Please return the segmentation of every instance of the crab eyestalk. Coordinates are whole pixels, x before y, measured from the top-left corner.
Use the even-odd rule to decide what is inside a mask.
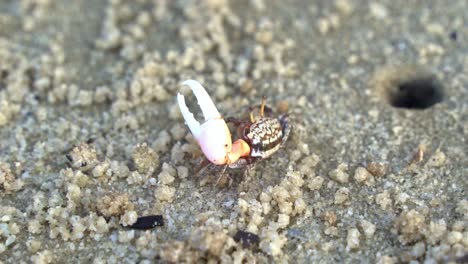
[[[214,103],[202,85],[198,82],[194,80],[188,80],[181,83],[190,87],[195,96],[204,116],[205,121],[202,125],[195,119],[193,114],[189,110],[186,105],[184,96],[178,92],[177,98],[179,107],[187,125],[200,146],[204,154],[209,161],[218,165],[230,164],[238,160],[242,156],[250,153],[250,149],[247,143],[242,140],[241,142],[236,141],[233,149],[233,146],[229,129],[226,123],[219,113]]]

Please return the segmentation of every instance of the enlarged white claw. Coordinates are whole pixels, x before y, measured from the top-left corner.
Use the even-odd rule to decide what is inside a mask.
[[[217,119],[222,118],[218,111],[211,98],[205,89],[198,81],[194,80],[187,80],[183,82],[182,81],[182,85],[186,85],[190,87],[195,96],[204,116],[205,122],[212,119]],[[197,137],[202,133],[200,124],[194,117],[186,105],[184,96],[178,92],[177,98],[180,110],[190,130],[195,137]]]
[[[186,105],[184,96],[178,92],[177,96],[178,104],[185,121],[191,132],[196,138],[201,134],[201,127],[199,122],[195,119],[193,114],[191,113]]]
[[[210,119],[221,118],[221,116],[211,98],[204,88],[198,81],[194,80],[187,80],[182,83],[182,84],[190,87],[192,91],[195,95],[197,99],[197,101],[202,111],[204,117],[206,121]]]
[[[222,118],[213,102],[208,94],[201,84],[194,80],[186,80],[182,84],[189,86],[195,95],[205,118],[205,122],[201,125],[194,117],[185,104],[185,99],[183,95],[179,93],[177,96],[179,106],[186,123],[200,146],[207,159],[211,161],[212,163],[220,165],[226,164],[229,160],[228,155],[232,147],[231,136],[228,126]]]

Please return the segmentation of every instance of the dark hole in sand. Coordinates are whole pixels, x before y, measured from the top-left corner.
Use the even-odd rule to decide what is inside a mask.
[[[8,76],[8,71],[4,70],[0,70],[0,90],[4,89],[5,86],[6,88],[5,80]]]
[[[389,100],[392,106],[400,108],[415,109],[426,109],[442,101],[443,99],[443,89],[441,85],[434,76],[428,76],[430,77],[414,78],[409,80],[403,81],[397,85],[397,89],[392,93],[389,94]]]
[[[259,236],[255,234],[248,232],[240,230],[235,234],[234,239],[236,242],[240,242],[243,247],[246,248],[251,248],[258,245],[260,240]]]
[[[458,36],[457,31],[452,31],[449,35],[449,36],[452,41],[456,41]]]
[[[2,79],[2,80],[7,78],[9,74],[10,73],[6,70],[0,70],[0,79]]]

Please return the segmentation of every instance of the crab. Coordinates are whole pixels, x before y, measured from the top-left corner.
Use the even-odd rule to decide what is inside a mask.
[[[224,166],[224,169],[228,168],[242,168],[249,167],[261,160],[269,157],[284,145],[289,135],[291,128],[288,115],[284,115],[276,116],[272,109],[265,105],[266,99],[264,96],[259,107],[259,118],[255,117],[253,109],[257,107],[251,107],[248,121],[231,117],[225,119],[221,116],[212,100],[202,85],[198,82],[194,80],[187,80],[181,84],[189,86],[196,97],[205,119],[204,123],[200,125],[186,106],[184,96],[179,93],[177,96],[179,107],[186,123],[200,147],[206,158],[201,164],[200,169],[211,163]],[[232,136],[226,123],[232,123],[237,129],[238,139],[232,142]]]
[[[230,168],[242,168],[255,163],[261,160],[269,157],[279,150],[287,141],[291,128],[288,114],[276,116],[272,109],[266,106],[266,98],[263,96],[261,105],[259,107],[259,117],[255,117],[253,111],[255,107],[251,107],[249,116],[249,120],[242,120],[230,117],[231,118],[226,118],[226,122],[234,124],[237,128],[237,133],[239,138],[247,143],[250,147],[250,151],[249,155],[240,157],[237,161],[229,165]]]

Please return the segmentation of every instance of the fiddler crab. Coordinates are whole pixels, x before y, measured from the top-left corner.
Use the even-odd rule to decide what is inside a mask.
[[[196,140],[205,156],[205,160],[201,164],[202,168],[208,166],[210,163],[224,167],[223,173],[226,168],[242,168],[249,167],[256,162],[269,157],[277,151],[280,147],[284,145],[289,135],[291,128],[288,115],[275,116],[271,108],[265,105],[265,97],[263,97],[259,112],[260,117],[256,118],[253,113],[254,106],[250,108],[250,113],[249,120],[242,120],[234,118],[228,118],[224,119],[218,111],[214,103],[205,89],[198,81],[192,80],[186,80],[181,84],[190,87],[195,96],[204,116],[205,121],[201,124],[197,121],[189,110],[186,105],[184,96],[178,92],[177,98],[178,104],[185,122]],[[227,123],[232,123],[237,129],[238,139],[233,142]]]

